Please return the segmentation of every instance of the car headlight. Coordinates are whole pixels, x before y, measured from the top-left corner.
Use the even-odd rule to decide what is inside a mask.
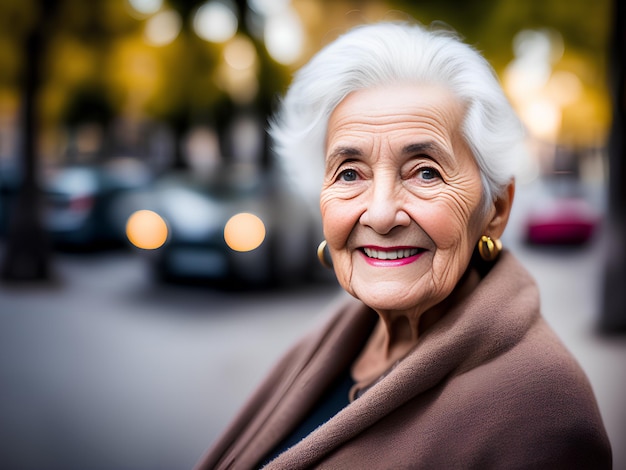
[[[149,250],[160,248],[166,242],[168,235],[168,228],[164,219],[158,213],[148,210],[140,210],[135,212],[128,218],[126,226],[126,233],[129,240],[132,244],[139,248]]]
[[[229,219],[224,228],[224,239],[229,247],[234,250],[242,252],[251,251],[259,247],[263,242],[265,238],[266,232],[265,226],[262,220],[257,216],[251,213],[237,213]]]

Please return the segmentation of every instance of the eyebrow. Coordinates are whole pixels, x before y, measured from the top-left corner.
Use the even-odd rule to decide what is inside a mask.
[[[452,157],[447,151],[435,142],[427,141],[408,144],[401,149],[401,154],[406,156],[409,155],[430,154],[439,159],[442,159],[449,163],[452,163],[454,159]],[[340,157],[358,157],[363,156],[363,152],[359,148],[347,146],[340,146],[333,150],[327,157],[329,159]]]
[[[328,155],[327,159],[334,158],[341,156],[344,157],[353,157],[362,156],[363,152],[357,148],[344,146],[340,146],[333,150],[333,152]]]
[[[444,159],[447,163],[452,163],[454,159],[452,157],[447,151],[435,142],[421,142],[417,143],[413,143],[405,146],[402,150],[402,155],[430,154],[438,158]]]

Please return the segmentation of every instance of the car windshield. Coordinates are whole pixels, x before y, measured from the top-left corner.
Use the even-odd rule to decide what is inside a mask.
[[[188,172],[171,175],[163,182],[163,186],[183,186],[188,189],[217,199],[230,199],[247,196],[260,193],[265,186],[264,181],[264,176],[261,172],[252,170],[248,168],[235,165],[226,165],[218,168],[208,174],[201,174]]]
[[[56,172],[47,185],[49,190],[70,193],[78,193],[82,194],[96,192],[98,185],[97,177],[94,171],[88,168],[66,168]]]

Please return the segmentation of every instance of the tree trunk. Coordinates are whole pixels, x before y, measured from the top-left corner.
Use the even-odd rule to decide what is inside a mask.
[[[599,324],[601,331],[610,332],[626,331],[626,259],[626,161],[626,149],[624,139],[626,132],[626,6],[622,0],[613,0],[613,28],[610,46],[609,67],[610,90],[612,99],[613,120],[608,143],[609,163],[608,214],[607,220],[608,226],[607,254],[605,259],[602,307]]]
[[[22,91],[23,99],[21,120],[22,124],[21,149],[21,183],[11,218],[2,269],[2,279],[6,281],[41,281],[50,279],[50,251],[40,218],[40,195],[37,178],[37,163],[38,121],[37,96],[41,79],[41,64],[44,26],[50,17],[55,0],[42,0],[39,18],[26,38],[24,50],[26,61]]]

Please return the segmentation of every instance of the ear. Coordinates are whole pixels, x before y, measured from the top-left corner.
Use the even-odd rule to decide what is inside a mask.
[[[491,217],[485,229],[485,234],[493,238],[499,238],[501,237],[508,222],[514,198],[515,188],[515,181],[512,179],[503,192],[493,203],[493,209],[491,212]]]

